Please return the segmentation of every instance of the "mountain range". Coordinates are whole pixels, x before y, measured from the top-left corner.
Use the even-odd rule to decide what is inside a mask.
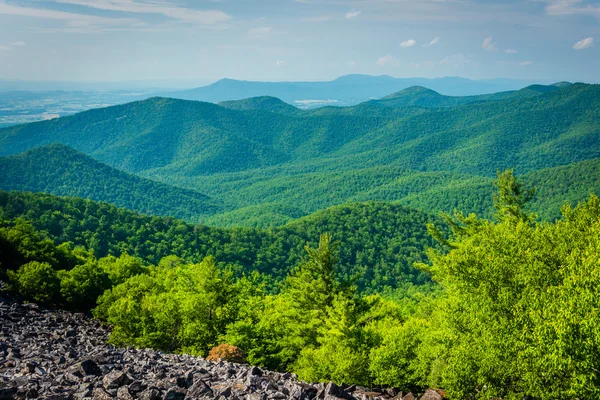
[[[164,93],[162,96],[182,99],[213,102],[218,102],[265,96],[276,97],[286,102],[302,108],[313,108],[325,105],[333,105],[344,106],[353,105],[372,99],[377,99],[392,93],[415,86],[423,86],[450,96],[466,96],[493,93],[520,89],[535,82],[529,81],[505,79],[473,80],[455,77],[448,77],[431,79],[425,78],[397,78],[385,75],[375,76],[354,74],[342,76],[332,81],[314,82],[267,82],[245,81],[230,79],[223,79],[209,85],[192,89]]]
[[[277,98],[266,96],[216,104],[165,98],[157,98],[89,111],[53,120],[0,129],[0,155],[8,156],[57,142],[70,147],[51,146],[1,160],[1,171],[0,188],[7,190],[29,190],[88,197],[156,215],[170,214],[190,221],[225,226],[241,225],[264,226],[278,225],[327,207],[350,201],[380,200],[395,201],[429,212],[451,211],[455,208],[490,216],[492,184],[496,171],[514,166],[527,182],[536,185],[540,194],[533,206],[542,218],[555,219],[564,200],[579,201],[593,191],[597,192],[600,151],[600,85],[561,83],[547,86],[533,85],[517,91],[471,96],[445,96],[425,87],[413,87],[350,107],[329,107],[302,111]],[[138,205],[126,196],[127,188],[149,187],[140,191]],[[61,162],[70,163],[64,170],[89,172],[77,174],[49,173],[53,167],[60,168]],[[107,177],[110,189],[103,190],[93,183],[94,176]]]

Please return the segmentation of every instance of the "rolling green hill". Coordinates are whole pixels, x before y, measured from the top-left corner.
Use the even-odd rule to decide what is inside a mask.
[[[196,222],[200,215],[213,214],[220,211],[219,204],[206,196],[191,190],[181,189],[116,170],[64,145],[55,144],[37,148],[18,155],[0,158],[0,189],[8,191],[13,190],[49,193],[64,196],[73,196],[108,202],[143,213],[162,216],[172,216]]]
[[[0,221],[21,218],[31,222],[36,229],[44,232],[57,243],[70,242],[92,250],[97,257],[127,253],[155,264],[164,256],[175,255],[192,262],[199,262],[208,255],[213,255],[220,262],[237,264],[241,271],[249,272],[255,270],[280,279],[307,254],[304,249],[305,244],[317,245],[321,233],[329,232],[340,245],[340,279],[357,279],[356,284],[364,291],[378,291],[387,286],[396,287],[404,282],[419,284],[430,281],[427,275],[413,268],[413,263],[426,261],[425,249],[437,245],[427,232],[426,223],[439,222],[436,217],[395,204],[379,202],[352,203],[324,210],[281,227],[265,230],[246,228],[223,229],[191,224],[169,217],[150,217],[105,203],[69,197],[59,197],[49,194],[0,191]]]
[[[0,153],[6,155],[54,142],[66,144],[110,166],[154,180],[200,192],[224,204],[225,214],[201,216],[201,221],[212,224],[266,226],[276,225],[330,206],[356,200],[396,200],[427,211],[461,209],[480,212],[489,209],[488,188],[497,170],[514,167],[520,175],[600,158],[600,85],[562,84],[532,86],[516,91],[464,98],[443,96],[424,88],[411,88],[382,99],[344,108],[327,107],[309,111],[298,110],[274,98],[266,97],[215,104],[160,98],[89,111],[60,119],[0,129]],[[540,215],[556,215],[555,211],[541,210]],[[565,200],[558,197],[548,200],[557,204]]]
[[[245,111],[258,110],[274,112],[275,113],[292,115],[296,114],[301,110],[277,98],[268,96],[263,96],[261,97],[256,97],[240,100],[226,101],[218,103],[220,106],[234,110]]]

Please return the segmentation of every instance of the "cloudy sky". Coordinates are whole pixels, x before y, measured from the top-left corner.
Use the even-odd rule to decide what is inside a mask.
[[[600,82],[600,0],[216,0],[0,0],[0,79],[91,81],[166,80],[185,80],[210,81],[225,77],[254,80],[327,80],[349,73],[386,74],[398,77],[426,77],[459,76],[471,78],[517,78]]]

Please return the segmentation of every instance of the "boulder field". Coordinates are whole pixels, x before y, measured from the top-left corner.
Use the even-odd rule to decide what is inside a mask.
[[[224,362],[210,362],[202,358],[179,354],[170,354],[148,349],[118,348],[106,343],[111,329],[86,315],[42,308],[33,303],[25,304],[0,294],[0,400],[17,399],[38,399],[61,400],[81,399],[160,400],[207,399],[224,400],[334,400],[338,399],[353,400],[443,400],[442,394],[430,389],[419,396],[396,389],[375,389],[331,383],[306,383],[298,380],[295,374],[268,371],[254,366]]]

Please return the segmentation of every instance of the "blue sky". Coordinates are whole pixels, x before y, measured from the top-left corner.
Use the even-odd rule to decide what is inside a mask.
[[[511,78],[600,82],[600,1],[572,0],[184,0],[0,0],[0,79],[88,81],[172,80],[207,82],[224,77],[253,80],[327,80],[349,73],[386,74],[398,77],[428,77],[459,76],[476,79],[504,77]]]

